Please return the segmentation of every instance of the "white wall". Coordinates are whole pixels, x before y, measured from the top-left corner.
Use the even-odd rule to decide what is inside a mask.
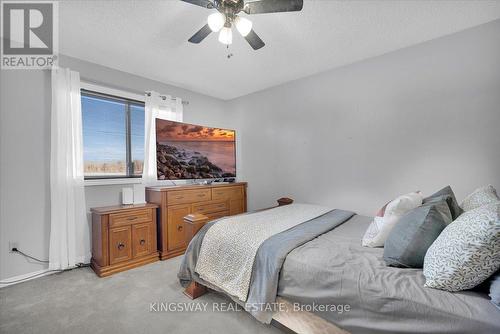
[[[191,101],[185,108],[185,122],[237,129],[238,178],[249,182],[249,209],[271,206],[278,197],[289,196],[299,201],[324,204],[369,214],[397,194],[416,189],[429,193],[451,183],[459,199],[478,186],[489,182],[500,189],[500,41],[500,20],[453,35],[279,86],[231,101],[223,101],[165,84],[68,57],[61,57],[61,65],[79,71],[82,77],[107,86],[138,92],[154,90]],[[0,280],[42,269],[39,264],[29,263],[19,255],[8,253],[8,240],[18,241],[20,248],[41,258],[48,258],[48,239],[50,231],[49,174],[50,139],[50,75],[43,71],[0,71]],[[87,207],[119,204],[121,186],[97,186],[86,188]]]
[[[0,70],[0,230],[0,279],[40,270],[46,266],[27,260],[16,254],[9,253],[8,241],[19,241],[19,247],[35,256],[46,259],[48,255],[48,244],[50,229],[49,221],[50,215],[49,177],[50,135],[50,105],[51,101],[50,82],[50,75],[47,71],[17,70]]]
[[[371,214],[390,199],[401,193],[419,189],[428,194],[448,184],[452,185],[459,200],[478,186],[489,183],[500,188],[500,21],[498,21],[442,38],[269,89],[231,101],[228,108],[236,113],[240,124],[239,131],[243,152],[241,177],[250,183],[250,208],[269,206],[277,197],[288,196],[302,202],[319,203],[338,208],[350,209],[363,214]]]

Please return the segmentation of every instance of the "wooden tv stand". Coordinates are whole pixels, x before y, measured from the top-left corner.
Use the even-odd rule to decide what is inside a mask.
[[[183,254],[187,246],[188,242],[186,235],[186,227],[184,221],[184,217],[190,214],[197,213],[203,214],[211,220],[227,216],[243,213],[247,211],[247,196],[246,192],[247,182],[236,182],[234,183],[215,183],[208,185],[159,186],[151,187],[146,187],[146,199],[148,203],[159,204],[158,217],[158,249],[160,253],[160,259],[163,260]]]

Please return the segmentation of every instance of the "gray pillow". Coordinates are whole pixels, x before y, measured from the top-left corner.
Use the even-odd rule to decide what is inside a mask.
[[[422,268],[427,250],[438,237],[445,227],[452,222],[451,214],[448,203],[444,200],[434,203],[425,205],[412,210],[401,217],[397,224],[392,230],[384,246],[384,260],[390,266],[412,268]]]
[[[459,206],[453,191],[450,186],[447,186],[435,193],[423,199],[423,204],[429,204],[439,202],[444,199],[448,204],[451,214],[453,221],[464,212]]]
[[[498,272],[494,277],[493,275],[492,281],[490,287],[490,295],[492,303],[498,308],[500,309],[500,272]]]

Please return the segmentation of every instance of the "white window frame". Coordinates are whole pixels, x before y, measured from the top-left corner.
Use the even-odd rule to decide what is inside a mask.
[[[135,93],[123,90],[103,86],[93,83],[82,81],[80,85],[81,85],[81,89],[92,91],[103,94],[115,96],[138,101],[145,102],[145,96]],[[141,177],[136,177],[134,178],[123,178],[101,179],[88,179],[84,180],[84,185],[87,186],[115,185],[139,184],[143,182]]]
[[[135,101],[145,102],[145,95],[143,95],[123,90],[107,87],[88,82],[81,81],[81,89],[93,91],[107,95],[111,95],[128,99],[137,100]]]

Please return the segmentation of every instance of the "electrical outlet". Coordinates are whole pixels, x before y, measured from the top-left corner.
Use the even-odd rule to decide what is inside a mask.
[[[14,248],[18,248],[18,242],[16,241],[9,241],[9,252],[13,253],[12,252],[13,247]]]

